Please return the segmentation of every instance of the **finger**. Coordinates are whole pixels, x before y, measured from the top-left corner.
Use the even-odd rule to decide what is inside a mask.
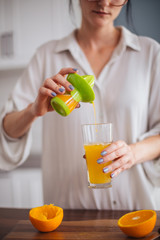
[[[108,147],[101,152],[101,155],[104,156],[109,153],[110,153],[123,146],[127,144],[123,141],[119,140],[119,141],[111,143]]]
[[[59,75],[60,73],[63,77],[64,76],[70,73],[74,73],[78,71],[78,69],[76,68],[63,68],[59,71]]]
[[[50,89],[42,86],[39,90],[39,92],[42,96],[47,97],[45,96],[50,97],[55,97],[57,94]]]
[[[65,91],[65,89],[61,87],[50,78],[46,79],[44,83],[44,87],[50,90],[52,90],[50,91],[58,94],[63,94]]]
[[[112,143],[105,149],[101,152],[101,155],[104,156],[107,154],[112,152],[118,149],[119,148],[120,148],[126,145],[127,144],[123,141],[120,140]]]
[[[71,85],[71,83],[66,80],[66,78],[59,73],[57,74],[56,75],[52,77],[52,79],[56,84],[57,82],[58,87],[59,85],[64,87],[67,91],[71,91],[75,88]],[[62,94],[64,92],[63,89],[63,88],[60,87],[59,90]]]
[[[108,170],[108,172],[110,172],[114,171],[114,170],[122,167],[129,162],[130,158],[129,155],[126,155],[122,157],[112,162],[112,163],[107,166]]]
[[[104,162],[112,161],[126,154],[127,154],[128,150],[128,146],[126,145],[116,150],[115,151],[108,154],[103,157]]]
[[[126,164],[122,166],[124,167],[122,167],[117,169],[112,172],[110,176],[112,177],[110,178],[113,178],[117,176],[124,171],[130,168],[131,167],[129,163]]]
[[[79,107],[81,106],[79,102],[76,107],[77,108],[81,108]]]

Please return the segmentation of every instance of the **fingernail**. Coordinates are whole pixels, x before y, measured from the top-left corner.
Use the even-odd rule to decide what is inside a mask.
[[[97,160],[98,165],[99,164],[103,162],[103,158],[101,158]]]
[[[111,173],[111,178],[112,178],[116,175],[114,173]]]
[[[107,154],[107,152],[106,151],[102,151],[101,154],[103,156]]]
[[[77,108],[81,108],[79,107],[81,106],[79,102],[76,107]]]
[[[57,94],[55,92],[52,92],[51,94],[54,98]]]
[[[78,69],[77,68],[73,68],[73,71],[78,71]]]
[[[60,93],[61,92],[64,92],[64,89],[63,88],[59,88]]]
[[[103,171],[105,173],[109,172],[108,171],[108,168],[104,168]]]
[[[75,88],[71,85],[69,85],[69,88],[72,90]]]
[[[80,108],[81,106],[79,102],[76,107],[76,108]]]

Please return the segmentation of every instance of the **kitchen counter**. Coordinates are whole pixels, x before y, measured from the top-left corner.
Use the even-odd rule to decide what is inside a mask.
[[[45,240],[49,239],[60,240],[64,239],[71,240],[81,239],[86,240],[92,239],[99,240],[105,239],[106,240],[119,240],[121,239],[126,240],[133,239],[126,236],[122,233],[117,224],[117,220],[123,215],[130,211],[122,211],[118,210],[114,211],[110,210],[100,210],[102,211],[94,210],[64,210],[64,216],[63,220],[61,224],[55,231],[48,233],[40,233],[34,228],[30,222],[28,217],[29,209],[20,209],[0,208],[0,239],[7,240],[15,240],[22,239],[20,240],[33,239],[41,239]],[[157,235],[158,228],[160,227],[160,211],[157,211],[157,220],[156,225],[152,233],[148,236],[144,238],[141,238],[141,240],[149,240],[153,239],[152,237]]]

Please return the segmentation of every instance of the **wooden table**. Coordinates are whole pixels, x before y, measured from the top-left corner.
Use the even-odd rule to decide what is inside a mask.
[[[86,240],[91,240],[89,239],[98,240],[103,240],[101,239],[110,240],[125,240],[134,239],[128,237],[123,234],[117,225],[117,221],[121,216],[130,211],[115,211],[107,210],[103,211],[93,210],[64,210],[64,218],[61,224],[55,231],[48,233],[41,233],[36,230],[31,224],[28,217],[29,209],[14,209],[0,208],[0,240],[15,240],[38,239],[45,240],[49,239],[60,240],[64,239],[71,240],[81,239]],[[148,236],[144,238],[141,238],[141,240],[148,240],[152,239],[151,236],[157,235],[158,228],[160,227],[160,210],[157,214],[157,220],[156,225],[152,233]]]

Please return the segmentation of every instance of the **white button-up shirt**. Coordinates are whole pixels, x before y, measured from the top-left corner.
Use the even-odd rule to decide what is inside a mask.
[[[92,104],[86,103],[82,103],[80,109],[76,109],[68,117],[63,117],[55,112],[48,113],[43,118],[43,138],[42,159],[44,198],[45,203],[53,203],[64,208],[93,209],[150,209],[160,209],[160,160],[156,159],[140,164],[136,165],[130,169],[123,172],[112,181],[112,188],[108,189],[89,189],[87,186],[87,178],[86,163],[83,157],[84,152],[82,140],[81,124],[95,122],[93,108]],[[160,133],[160,47],[158,43],[146,37],[139,37],[133,34],[126,29],[121,27],[122,32],[121,39],[110,60],[103,69],[98,77],[95,81],[94,89],[95,93],[95,104],[98,123],[103,122],[113,122],[114,140],[123,140],[130,144]],[[15,110],[21,110],[35,100],[39,88],[45,79],[56,74],[63,67],[69,67],[78,68],[80,75],[88,74],[94,75],[93,71],[87,59],[72,33],[63,39],[50,41],[39,48],[21,78],[18,82],[13,91],[1,114],[1,120],[6,113]],[[29,155],[31,144],[31,130],[24,136],[20,139],[11,139],[4,132],[1,125],[0,140],[0,169],[11,170],[23,163]]]

